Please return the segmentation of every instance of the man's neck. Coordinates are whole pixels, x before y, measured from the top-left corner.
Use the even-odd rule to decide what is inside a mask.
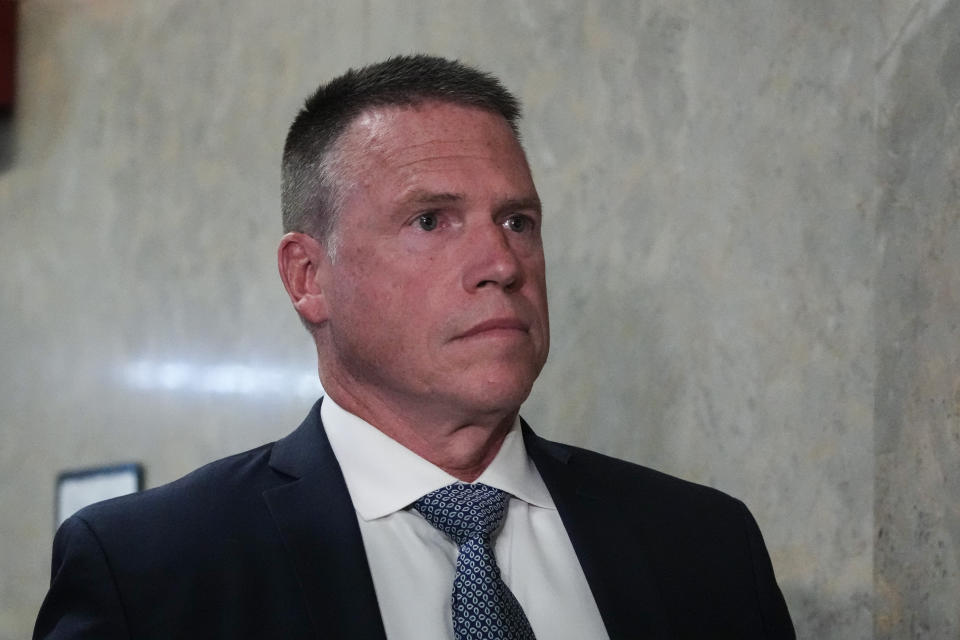
[[[398,408],[376,397],[359,397],[342,386],[324,390],[339,406],[369,423],[403,446],[462,481],[469,482],[476,480],[495,458],[517,415],[517,409],[509,413],[494,412],[477,416],[452,416],[426,411],[420,406],[416,412]]]

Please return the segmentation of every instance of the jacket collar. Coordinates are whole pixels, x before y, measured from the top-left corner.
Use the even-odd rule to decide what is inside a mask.
[[[537,467],[553,498],[592,592],[610,638],[673,638],[665,616],[658,585],[648,564],[649,554],[658,552],[648,544],[644,521],[637,505],[642,504],[642,497],[628,494],[625,487],[618,487],[610,475],[610,465],[596,464],[601,458],[596,454],[546,440],[536,435],[526,423],[521,422],[528,453]]]
[[[275,444],[268,464],[277,472],[288,477],[289,482],[264,492],[264,498],[287,548],[301,584],[318,636],[384,640],[385,634],[357,519],[342,473],[331,448],[320,419],[320,399],[297,430]],[[646,559],[657,550],[648,548],[641,514],[628,512],[642,501],[636,495],[627,500],[601,468],[591,462],[596,455],[540,438],[524,421],[521,425],[526,448],[553,498],[589,584],[610,637],[672,637],[661,607],[661,596]]]
[[[354,509],[341,472],[323,428],[320,418],[320,399],[298,429],[274,445],[269,463],[274,470],[288,477],[289,482],[264,492],[263,496],[283,539],[300,582],[318,637],[347,637],[368,640],[385,640],[385,635],[371,575]]]

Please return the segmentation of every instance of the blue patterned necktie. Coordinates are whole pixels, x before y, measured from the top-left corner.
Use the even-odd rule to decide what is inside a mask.
[[[451,538],[459,547],[451,602],[455,640],[534,640],[533,631],[518,601],[503,581],[492,550],[491,535],[501,525],[510,496],[497,489],[481,484],[468,484],[456,483],[430,493],[414,503],[414,507],[428,522]]]

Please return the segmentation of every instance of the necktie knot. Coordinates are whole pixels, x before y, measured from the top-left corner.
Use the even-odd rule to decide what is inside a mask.
[[[414,503],[414,508],[433,526],[446,534],[459,546],[471,539],[479,539],[487,543],[492,533],[497,530],[503,520],[509,496],[501,490],[482,484],[471,484],[457,483],[442,488],[428,494]]]
[[[456,640],[535,640],[534,634],[519,602],[503,581],[491,544],[491,536],[500,526],[504,518],[509,495],[502,491],[486,485],[457,483],[432,492],[415,502],[413,506],[430,524],[450,537],[459,548],[451,600],[452,621]]]

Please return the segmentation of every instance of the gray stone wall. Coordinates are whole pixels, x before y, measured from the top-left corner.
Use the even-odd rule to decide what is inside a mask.
[[[401,52],[423,51],[461,58],[499,75],[525,102],[524,140],[543,200],[553,332],[552,357],[523,413],[543,434],[652,466],[736,494],[752,508],[764,533],[801,638],[956,638],[960,636],[960,87],[960,0],[908,2],[751,0],[723,3],[653,0],[448,2],[189,0],[22,1],[19,101],[15,119],[0,126],[0,507],[0,640],[28,637],[48,579],[55,477],[60,470],[127,460],[144,461],[150,486],[168,481],[211,459],[280,437],[296,425],[317,393],[311,347],[283,294],[272,257],[279,234],[279,156],[286,127],[309,90],[343,69]]]
[[[960,636],[960,27],[960,1],[952,0],[933,19],[919,26],[899,50],[899,61],[884,88],[883,118],[878,132],[884,154],[880,167],[882,194],[877,217],[878,238],[885,247],[876,282],[877,370],[875,417],[876,487],[875,587],[877,638],[955,638]]]

